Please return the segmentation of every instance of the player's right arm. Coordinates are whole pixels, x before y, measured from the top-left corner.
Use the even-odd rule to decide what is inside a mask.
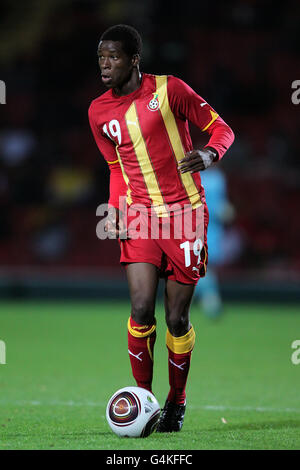
[[[88,114],[91,129],[96,143],[100,152],[103,156],[107,163],[110,171],[109,195],[108,208],[108,220],[106,224],[106,231],[112,234],[116,233],[119,237],[119,229],[118,225],[119,219],[119,205],[122,197],[125,197],[127,192],[127,186],[125,182],[120,164],[118,158],[115,145],[97,124],[94,114],[93,104],[91,104]]]

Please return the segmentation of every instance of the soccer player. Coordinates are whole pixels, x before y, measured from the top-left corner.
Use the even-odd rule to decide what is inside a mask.
[[[200,278],[205,275],[207,260],[206,232],[208,221],[208,213],[200,173],[222,157],[234,140],[233,132],[209,104],[179,78],[142,73],[139,67],[143,42],[139,34],[132,26],[116,24],[102,34],[98,47],[98,57],[102,81],[109,90],[91,102],[89,110],[89,120],[97,146],[109,165],[110,174],[109,218],[105,229],[118,237],[121,249],[121,263],[126,267],[131,303],[131,314],[128,321],[128,349],[132,372],[138,386],[152,391],[154,348],[156,336],[155,304],[159,277],[165,277],[165,315],[167,328],[166,339],[170,388],[157,428],[157,432],[177,432],[182,428],[186,405],[186,386],[195,339],[195,333],[189,317],[189,310],[195,286]],[[128,217],[132,206],[139,205],[145,208],[144,219],[156,217],[159,221],[159,235],[154,237],[131,237],[128,224],[128,236],[124,238],[123,210],[119,205],[122,197],[126,197]],[[166,219],[174,229],[176,216],[167,209],[175,204],[187,213],[193,239],[173,235],[167,240],[161,234]],[[193,149],[187,121],[192,122],[208,135],[207,145],[201,149]],[[198,238],[196,214],[202,209],[202,239]]]

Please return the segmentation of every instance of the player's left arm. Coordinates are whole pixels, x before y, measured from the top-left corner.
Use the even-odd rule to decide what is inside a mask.
[[[175,77],[168,77],[168,95],[172,111],[178,116],[191,122],[201,129],[201,131],[207,133],[209,137],[208,143],[201,149],[194,149],[186,153],[184,158],[179,163],[179,168],[181,173],[202,171],[209,167],[212,163],[220,160],[234,141],[234,134],[232,130],[211,106],[190,87],[186,83]]]

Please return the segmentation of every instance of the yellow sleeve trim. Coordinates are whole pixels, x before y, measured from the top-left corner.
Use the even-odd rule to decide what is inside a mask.
[[[219,115],[211,110],[210,111],[212,118],[210,122],[202,129],[202,132],[208,129],[208,128],[219,116]]]
[[[167,328],[166,338],[166,342],[167,346],[170,350],[176,354],[184,354],[189,352],[193,349],[195,342],[195,336],[196,338],[195,332],[193,327],[191,327],[189,331],[183,336],[179,337],[173,337]]]
[[[113,161],[107,161],[108,164],[113,164],[119,162],[118,158],[117,160]]]
[[[150,336],[155,330],[156,329],[156,325],[154,324],[149,330],[145,332],[141,331],[138,331],[143,329],[150,328],[147,325],[139,327],[131,327],[130,321],[130,317],[129,317],[127,326],[128,328],[129,333],[133,336],[139,338]]]

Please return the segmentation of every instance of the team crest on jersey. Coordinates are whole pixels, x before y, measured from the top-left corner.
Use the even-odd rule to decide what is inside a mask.
[[[148,110],[152,111],[156,111],[158,110],[160,105],[159,104],[158,98],[158,94],[154,94],[154,96],[150,101],[147,106]]]

